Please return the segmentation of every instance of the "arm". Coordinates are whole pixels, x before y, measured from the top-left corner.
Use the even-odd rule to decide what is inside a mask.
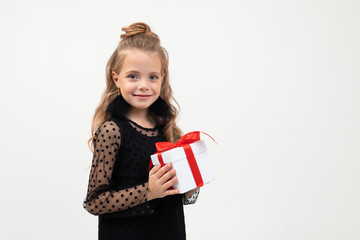
[[[105,121],[102,125],[96,132],[94,135],[94,151],[92,165],[90,172],[87,195],[84,201],[83,206],[88,212],[94,215],[97,215],[125,210],[138,205],[147,201],[148,182],[130,188],[119,190],[114,189],[114,187],[111,181],[112,172],[115,164],[116,154],[120,146],[121,138],[121,134],[120,129],[116,123],[112,121]]]
[[[200,192],[200,188],[196,188],[196,189],[191,190],[187,192],[183,195],[183,203],[184,205],[193,204],[196,202]]]

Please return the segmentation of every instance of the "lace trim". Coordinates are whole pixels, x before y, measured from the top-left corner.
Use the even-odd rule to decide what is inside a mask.
[[[146,128],[141,126],[135,122],[131,121],[132,120],[127,119],[130,125],[138,132],[142,134],[150,137],[154,137],[159,135],[159,131],[158,127],[150,128]]]
[[[196,202],[200,192],[200,188],[196,189],[194,193],[188,198],[187,199],[184,193],[182,200],[183,200],[183,205],[194,204]]]

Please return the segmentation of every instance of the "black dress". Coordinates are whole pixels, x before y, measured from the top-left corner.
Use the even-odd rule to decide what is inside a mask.
[[[194,204],[199,193],[198,189],[188,200],[183,193],[147,201],[148,181],[148,168],[150,160],[150,155],[156,153],[155,142],[166,141],[162,133],[162,129],[158,127],[152,128],[145,128],[128,119],[119,119],[112,117],[103,123],[94,135],[94,152],[87,194],[82,206],[91,214],[99,216],[98,229],[99,239],[104,240],[126,239],[133,240],[150,239],[159,240],[165,239],[186,240],[183,204]]]

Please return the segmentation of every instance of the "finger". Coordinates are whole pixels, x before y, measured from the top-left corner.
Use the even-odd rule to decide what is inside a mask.
[[[178,180],[178,179],[175,175],[175,177],[168,181],[164,184],[163,183],[163,188],[166,189],[167,189],[173,186]]]
[[[160,169],[161,165],[157,165],[155,166],[149,171],[149,175],[153,175],[154,174]]]
[[[166,173],[159,179],[161,184],[163,185],[165,182],[169,181],[170,178],[171,180],[172,176],[174,176],[176,174],[176,170],[174,169],[171,170]]]
[[[171,190],[167,190],[165,193],[165,196],[177,194],[179,193],[179,190],[177,189],[169,189]]]
[[[169,164],[171,163],[167,164],[160,168],[155,174],[156,174],[158,178],[160,178],[171,168],[171,164]]]

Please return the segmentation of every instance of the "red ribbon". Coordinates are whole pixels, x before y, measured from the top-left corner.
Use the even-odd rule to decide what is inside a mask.
[[[187,144],[183,146],[190,168],[196,184],[197,188],[202,186],[204,185],[202,177],[199,169],[194,155],[190,145],[188,144]]]
[[[165,166],[162,158],[161,153],[177,147],[183,147],[190,167],[193,176],[197,187],[200,187],[204,185],[203,180],[201,176],[201,174],[194,155],[190,145],[192,143],[200,140],[200,131],[193,131],[195,132],[190,132],[185,135],[181,138],[176,143],[166,142],[159,142],[155,143],[157,151],[158,152],[154,153],[158,155],[159,162],[161,166]],[[148,172],[153,165],[151,160],[149,166]],[[209,135],[203,132],[201,132],[209,136],[216,144],[216,141]]]
[[[200,140],[200,133],[206,134],[208,136],[216,143],[216,142],[211,136],[206,133],[198,131],[194,131],[186,134],[182,137],[175,143],[169,142],[158,142],[154,145],[156,145],[157,153],[163,152],[177,147],[181,147],[187,144],[190,144],[196,141]]]

